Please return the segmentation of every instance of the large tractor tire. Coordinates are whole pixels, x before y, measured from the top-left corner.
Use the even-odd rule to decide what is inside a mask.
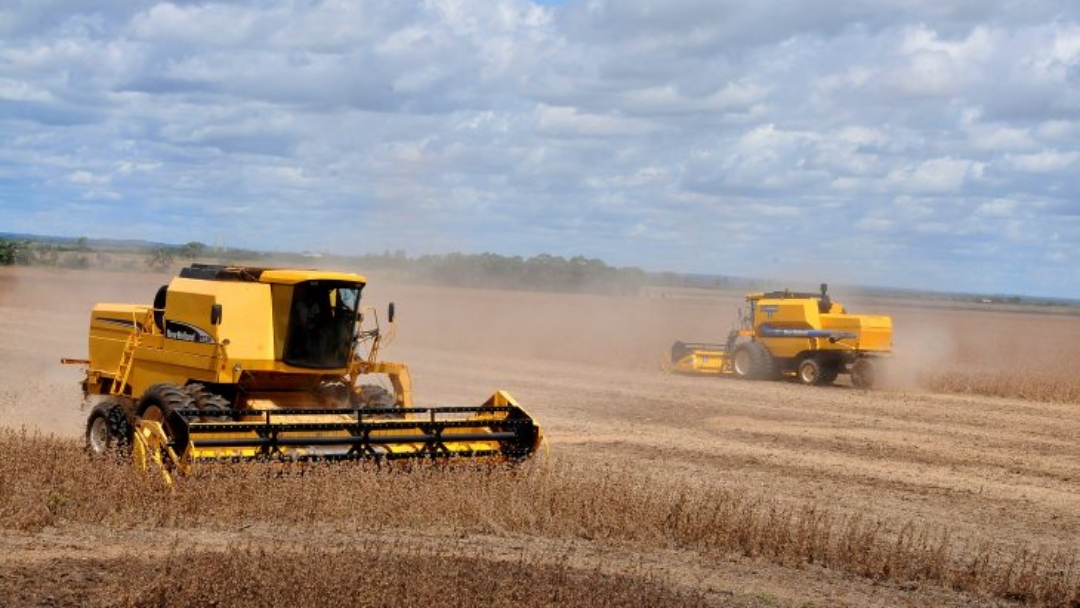
[[[107,400],[96,405],[92,410],[87,420],[85,436],[87,453],[94,458],[102,458],[112,453],[123,457],[130,449],[133,439],[134,428],[129,418],[124,404],[116,400]]]
[[[801,361],[796,371],[796,377],[804,385],[823,386],[832,384],[836,379],[839,372],[839,365],[835,362],[825,360],[815,357],[809,357]]]
[[[778,374],[777,364],[765,347],[760,342],[750,342],[741,346],[735,351],[733,368],[736,375],[741,378],[758,380],[775,378]]]
[[[859,359],[851,366],[850,373],[852,383],[855,388],[864,389],[872,389],[876,383],[876,372],[875,365],[868,359]]]
[[[194,407],[200,410],[200,421],[232,421],[233,419],[228,410],[232,409],[230,402],[223,397],[211,392],[201,384],[190,384],[184,387],[186,393],[191,397]]]
[[[153,385],[147,389],[140,400],[137,410],[139,418],[161,423],[166,434],[170,439],[177,454],[183,453],[187,448],[189,438],[187,421],[177,410],[194,408],[194,399],[182,388],[173,384],[164,383]]]

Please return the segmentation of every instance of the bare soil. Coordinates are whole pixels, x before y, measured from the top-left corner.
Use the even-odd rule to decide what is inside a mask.
[[[1080,360],[1079,319],[1062,315],[912,307],[879,302],[873,310],[845,301],[851,310],[894,315],[897,352],[887,387],[870,392],[853,389],[842,379],[833,387],[804,387],[791,382],[742,382],[728,378],[667,375],[659,367],[664,352],[673,340],[720,341],[736,318],[739,297],[689,297],[685,294],[618,296],[525,293],[382,284],[373,275],[364,298],[382,310],[391,299],[397,304],[400,329],[384,357],[410,363],[419,405],[480,403],[497,388],[507,390],[542,423],[552,461],[660,477],[690,486],[709,484],[789,506],[819,505],[837,513],[858,514],[896,531],[909,524],[946,532],[957,545],[975,550],[982,542],[1070,555],[1080,550],[1080,421],[1077,404],[1059,389],[1044,400],[984,396],[975,385],[941,394],[934,380],[950,370],[1007,371],[1041,357],[1050,341],[1055,362]],[[792,567],[753,557],[607,542],[603,540],[447,532],[433,540],[430,531],[400,530],[377,538],[412,557],[430,547],[460,546],[461,551],[490,561],[522,559],[538,568],[566,561],[578,569],[657,580],[672,589],[694,592],[709,605],[752,606],[847,605],[851,606],[1004,605],[1010,601],[929,585],[882,582],[816,566]],[[79,389],[80,368],[60,366],[60,357],[86,357],[86,322],[94,302],[148,302],[168,275],[1,268],[0,273],[0,427],[29,429],[78,440],[87,414]],[[261,526],[226,531],[218,527],[156,531],[151,547],[139,525],[101,527],[62,521],[36,532],[17,531],[0,518],[0,604],[71,605],[86,603],[93,589],[125,599],[123,586],[107,576],[116,560],[160,567],[160,556],[183,546],[203,551],[294,543],[297,532],[287,527]],[[310,522],[301,535],[331,545],[371,542],[370,535]],[[1070,388],[1075,380],[1049,362],[1050,380]],[[1028,355],[1024,345],[1035,339],[1044,346]]]

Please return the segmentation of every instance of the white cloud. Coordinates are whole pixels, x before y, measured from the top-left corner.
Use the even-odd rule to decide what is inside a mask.
[[[5,78],[0,78],[0,101],[19,102],[41,102],[46,103],[54,100],[54,98],[47,90],[28,82]]]
[[[1014,215],[1018,207],[1017,201],[1006,199],[996,199],[979,205],[978,213],[989,216],[1006,217],[1010,217]]]
[[[877,217],[865,217],[858,220],[855,225],[856,229],[873,232],[888,232],[894,229],[895,225],[894,221],[888,219]]]
[[[1009,164],[1017,170],[1022,172],[1040,174],[1060,173],[1070,170],[1080,158],[1080,151],[1061,152],[1053,151],[1045,151],[1040,153],[1011,155],[1005,158]]]
[[[982,175],[983,164],[964,159],[957,159],[945,157],[926,160],[914,166],[895,170],[889,174],[887,180],[890,185],[910,192],[942,194],[943,193],[958,193],[970,179],[977,179]]]
[[[536,109],[536,122],[538,130],[544,133],[573,136],[618,136],[639,135],[655,130],[650,124],[643,120],[612,115],[601,115],[581,112],[574,108],[566,107],[555,107],[543,105]]]
[[[162,168],[164,163],[156,162],[141,162],[121,161],[117,164],[116,171],[120,174],[130,174],[144,172],[151,172]]]
[[[69,181],[78,184],[90,184],[94,185],[101,184],[106,184],[111,180],[106,176],[100,176],[88,171],[77,171],[69,175]]]
[[[689,271],[747,274],[770,270],[766,261],[842,227],[860,247],[860,262],[833,261],[836,271],[864,277],[864,267],[923,287],[919,265],[942,268],[940,276],[978,275],[1007,291],[1060,289],[1061,282],[1023,272],[1024,261],[1061,257],[1061,251],[1031,236],[1052,220],[1062,242],[1080,242],[1078,162],[1080,158],[1080,7],[1064,0],[1017,3],[925,2],[798,2],[718,0],[591,0],[542,7],[526,0],[333,0],[244,2],[15,0],[0,5],[0,172],[14,201],[46,209],[57,200],[84,201],[49,227],[68,231],[119,225],[115,210],[182,217],[168,233],[148,217],[130,219],[159,240],[206,240],[206,230],[231,221],[236,246],[267,246],[321,250],[323,241],[344,248],[469,249],[479,243],[505,252],[604,255],[610,262]],[[327,218],[370,217],[396,229],[358,241]],[[11,204],[0,199],[0,225],[27,232],[45,230]],[[979,273],[963,272],[966,250],[986,256]]]

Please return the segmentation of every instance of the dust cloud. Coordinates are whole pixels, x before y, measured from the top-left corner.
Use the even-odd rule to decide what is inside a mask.
[[[582,293],[546,293],[406,284],[369,272],[363,304],[376,307],[383,323],[388,302],[396,302],[398,322],[397,340],[382,352],[385,359],[408,362],[423,359],[454,367],[454,373],[478,373],[477,362],[490,368],[532,370],[542,380],[550,363],[573,366],[588,374],[662,382],[661,365],[673,341],[720,342],[736,323],[743,293],[685,289],[653,289],[630,295],[602,295]],[[86,358],[88,313],[95,302],[150,303],[157,288],[169,280],[172,274],[0,268],[0,426],[27,426],[64,435],[81,435],[86,414],[79,386],[83,372],[79,366],[60,366],[61,357]],[[894,318],[894,354],[884,370],[886,388],[903,391],[952,390],[980,381],[978,374],[993,373],[1002,387],[987,389],[1003,396],[1036,389],[1009,379],[1004,372],[1055,381],[1073,394],[1079,390],[1053,379],[1074,376],[1080,353],[1070,338],[1080,326],[1080,317],[1000,312],[877,300],[849,300],[839,290],[833,295],[854,313],[887,314]]]
[[[656,371],[674,341],[722,341],[736,321],[740,299],[721,295],[703,296],[660,291],[642,295],[603,295],[572,293],[543,293],[370,283],[364,296],[382,312],[389,301],[395,301],[399,322],[397,346],[403,349],[426,348],[504,358],[556,361],[608,368],[630,369],[646,372]]]
[[[954,361],[958,345],[953,327],[936,315],[920,311],[902,311],[898,314],[893,314],[894,336],[893,355],[884,365],[884,387],[916,391],[929,389],[925,381],[927,374],[945,369]]]
[[[83,375],[82,367],[60,365],[61,358],[86,358],[88,323],[91,307],[98,302],[150,302],[157,287],[169,278],[155,273],[122,273],[0,267],[0,421],[0,426],[15,428],[23,427],[65,436],[76,436],[82,434],[87,413],[80,386]]]

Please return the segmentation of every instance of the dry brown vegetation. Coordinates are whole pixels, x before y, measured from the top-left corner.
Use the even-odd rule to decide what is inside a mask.
[[[78,440],[87,409],[79,407],[78,369],[57,366],[61,356],[84,356],[87,311],[95,301],[146,301],[167,277],[0,269],[0,605],[207,605],[273,604],[382,605],[588,605],[861,606],[1072,605],[1080,601],[1080,446],[1074,373],[1080,358],[1076,317],[844,301],[851,309],[894,314],[898,347],[889,388],[875,392],[722,379],[663,375],[658,360],[674,338],[710,340],[722,336],[735,316],[738,298],[563,295],[382,285],[374,278],[364,295],[373,304],[397,301],[402,328],[387,356],[411,363],[420,405],[478,403],[496,388],[507,389],[544,424],[551,458],[510,470],[469,467],[394,469],[350,465],[296,470],[262,466],[207,467],[169,491],[120,464],[86,461]]]
[[[133,605],[203,605],[215,597],[220,605],[240,605],[253,597],[271,600],[285,595],[302,604],[338,597],[360,605],[393,604],[445,599],[448,604],[466,604],[478,596],[495,598],[495,605],[545,605],[562,602],[581,605],[630,605],[647,597],[646,605],[705,603],[701,594],[676,592],[645,578],[569,569],[565,560],[515,561],[478,567],[484,556],[456,556],[451,545],[436,543],[419,554],[399,554],[372,538],[402,531],[457,537],[489,535],[600,542],[615,550],[624,545],[651,550],[689,550],[716,557],[734,553],[797,568],[813,564],[873,580],[935,584],[978,595],[1059,605],[1080,602],[1080,577],[1074,553],[956,539],[947,531],[909,521],[899,526],[814,504],[790,505],[762,496],[737,494],[725,488],[676,482],[611,466],[600,469],[543,461],[512,469],[468,465],[389,467],[335,465],[315,466],[250,464],[206,467],[172,489],[123,463],[90,462],[75,442],[0,429],[0,527],[27,532],[74,524],[122,529],[132,527],[152,540],[160,528],[210,531],[255,526],[279,527],[314,537],[329,533],[362,532],[368,540],[360,546],[335,547],[301,542],[297,548],[247,545],[226,553],[173,548],[136,579],[144,581],[124,591]],[[52,588],[49,580],[16,575],[11,576],[27,595]],[[224,593],[242,580],[244,592]],[[115,600],[109,592],[91,601]],[[0,588],[10,598],[20,591]],[[375,563],[374,572],[356,566]],[[474,580],[463,573],[485,572]]]
[[[599,562],[593,569],[579,570],[565,565],[565,554],[500,561],[463,552],[451,543],[421,549],[371,541],[343,545],[304,545],[284,549],[269,543],[228,546],[220,550],[174,550],[145,557],[84,560],[65,558],[52,560],[47,566],[18,566],[0,578],[0,594],[14,605],[132,606],[137,607],[273,606],[279,605],[345,607],[382,606],[475,606],[479,597],[491,606],[524,607],[557,605],[690,607],[704,605],[702,598],[694,593],[671,591],[648,577],[632,571],[622,574],[604,572]]]
[[[896,364],[908,387],[935,391],[1064,403],[1080,403],[1080,376],[1075,370],[1080,369],[1080,315],[1074,310],[1045,315],[1023,310],[1000,311],[989,305],[983,309],[950,307],[918,310],[900,307],[893,311],[896,324]]]

